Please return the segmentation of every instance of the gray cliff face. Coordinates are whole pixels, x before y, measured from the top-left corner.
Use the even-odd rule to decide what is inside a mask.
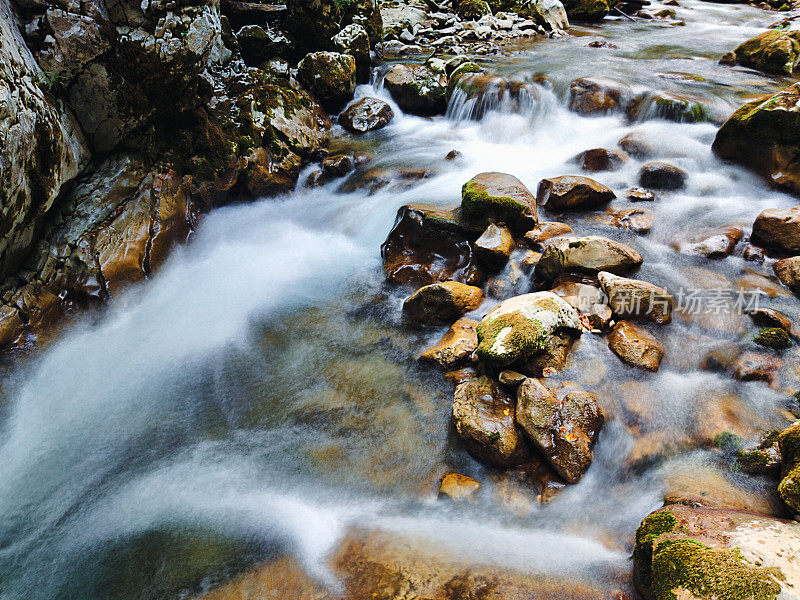
[[[74,117],[66,107],[48,92],[51,83],[50,74],[41,70],[21,35],[16,18],[7,0],[1,0],[0,5],[0,139],[2,143],[2,156],[0,160],[0,274],[5,275],[13,271],[36,240],[41,227],[65,185],[79,174],[89,162],[90,153],[83,135]]]

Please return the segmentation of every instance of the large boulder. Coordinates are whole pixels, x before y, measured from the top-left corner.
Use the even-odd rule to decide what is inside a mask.
[[[752,238],[761,246],[774,248],[789,252],[800,252],[800,206],[788,209],[767,209],[761,212],[753,223]]]
[[[298,79],[321,103],[328,111],[335,112],[342,108],[353,96],[356,83],[356,64],[353,56],[339,53],[322,51],[307,54],[298,65]]]
[[[583,391],[572,391],[560,400],[537,379],[527,378],[517,389],[516,421],[534,444],[548,460],[557,473],[570,483],[578,482],[590,465],[593,459],[591,447],[604,423],[604,416],[593,395]]]
[[[560,0],[533,0],[525,5],[525,9],[522,14],[532,19],[539,25],[550,31],[564,30],[569,29],[569,20],[564,6]]]
[[[538,203],[553,211],[576,209],[594,209],[606,204],[616,197],[613,191],[604,185],[589,178],[577,176],[561,176],[541,180],[538,187],[537,194]]]
[[[603,291],[614,314],[621,317],[640,317],[661,324],[671,323],[673,304],[673,299],[667,290],[645,281],[626,278],[606,272],[600,272],[597,277]]]
[[[520,180],[509,174],[494,172],[486,172],[477,175],[463,185],[461,208],[464,219],[471,226],[483,231],[490,223],[503,223],[512,230],[521,234],[533,228],[537,222],[536,199]]]
[[[775,274],[781,282],[797,294],[800,294],[800,256],[795,256],[780,260],[774,263],[773,270]]]
[[[564,5],[568,18],[574,21],[583,21],[594,22],[602,20],[611,11],[609,3],[605,0],[565,0]]]
[[[734,161],[752,169],[778,185],[800,192],[800,139],[800,84],[793,85],[773,95],[747,103],[734,112],[718,131],[712,148],[721,158]]]
[[[796,597],[796,590],[800,584],[800,574],[792,561],[800,549],[800,524],[736,509],[693,507],[675,504],[658,510],[645,518],[636,533],[636,543],[633,555],[635,583],[645,597],[654,600],[668,600],[678,598],[691,598],[697,600],[771,599]]]
[[[554,335],[565,330],[579,335],[583,329],[578,312],[561,298],[550,292],[537,292],[514,297],[504,301],[495,307],[482,319],[477,328],[479,343],[477,353],[482,360],[497,366],[504,366],[548,351],[554,343]]]
[[[515,400],[492,379],[484,376],[459,384],[455,389],[452,416],[456,431],[469,452],[479,459],[497,467],[506,467],[522,463],[529,455],[523,438],[515,425]]]
[[[536,266],[536,274],[546,280],[551,280],[560,274],[573,272],[584,273],[597,273],[601,271],[607,271],[617,274],[626,272],[634,269],[642,263],[642,259],[638,252],[625,245],[605,237],[595,236],[578,237],[572,236],[566,236],[551,240],[545,247],[541,257]]]
[[[772,30],[760,34],[742,43],[734,50],[735,60],[740,65],[769,73],[791,75],[800,61],[800,31],[778,31]]]
[[[609,348],[622,360],[629,365],[643,369],[654,371],[658,370],[664,354],[663,347],[654,336],[644,329],[627,321],[619,321],[614,327],[608,337]]]
[[[0,137],[4,154],[0,160],[0,223],[3,233],[0,239],[0,275],[4,277],[19,267],[22,259],[28,254],[36,240],[45,220],[52,211],[63,188],[83,170],[90,158],[90,152],[72,113],[49,92],[48,75],[41,70],[22,38],[16,18],[7,1],[0,4],[0,95]]]
[[[370,42],[369,37],[366,31],[361,25],[355,24],[350,24],[343,28],[337,35],[332,38],[333,46],[336,51],[343,54],[348,54],[354,57],[359,67],[370,64]]]
[[[422,287],[404,301],[403,312],[410,321],[417,324],[440,324],[450,322],[479,307],[484,298],[483,292],[480,288],[453,281],[438,282]]]
[[[424,285],[439,281],[452,280],[474,285],[480,283],[485,276],[478,266],[472,241],[475,237],[462,223],[457,211],[444,209],[440,207],[413,204],[401,207],[398,211],[394,226],[381,247],[384,272],[387,280],[394,283]]]
[[[447,80],[444,74],[436,71],[425,65],[413,65],[397,64],[386,75],[384,79],[384,85],[400,108],[405,112],[422,116],[440,114],[444,113],[446,108]]]
[[[254,23],[241,27],[235,36],[243,59],[248,66],[258,66],[272,58],[289,56],[292,48],[291,42],[282,32],[274,30],[268,26],[263,27]]]
[[[653,161],[645,164],[641,167],[639,175],[639,184],[646,188],[665,190],[675,190],[683,188],[688,175],[683,169],[669,163],[662,161]]]
[[[389,104],[377,98],[367,97],[357,101],[344,110],[338,117],[338,121],[344,128],[353,133],[364,133],[380,129],[388,125],[394,116],[394,114]]]
[[[491,9],[485,0],[459,0],[457,4],[457,13],[460,18],[465,21],[478,21],[483,16],[492,14]]]

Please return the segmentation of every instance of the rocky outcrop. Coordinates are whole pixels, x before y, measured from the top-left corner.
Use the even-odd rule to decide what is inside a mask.
[[[568,18],[575,21],[586,21],[593,22],[602,20],[610,11],[610,5],[604,0],[565,0],[564,5]]]
[[[634,553],[634,573],[637,586],[647,599],[666,600],[670,598],[693,598],[700,600],[747,598],[770,599],[795,596],[800,579],[791,559],[800,549],[800,524],[739,510],[720,508],[697,508],[675,504],[656,511],[645,518],[637,531]]]
[[[718,131],[712,148],[721,158],[734,161],[752,169],[777,185],[788,188],[795,192],[800,192],[800,163],[797,159],[800,146],[800,84],[795,84],[773,95],[747,103],[734,112]]]
[[[52,75],[41,70],[21,36],[18,23],[6,0],[0,3],[0,123],[3,152],[0,165],[0,275],[5,276],[15,271],[37,240],[42,226],[52,211],[63,188],[85,168],[90,158],[88,147],[72,113],[52,95],[50,88],[55,82]]]
[[[580,114],[606,113],[621,110],[626,110],[633,98],[633,92],[625,85],[614,81],[602,78],[581,78],[572,82],[570,86],[570,93],[569,108]]]
[[[494,366],[503,366],[549,351],[557,341],[553,338],[556,334],[565,330],[579,334],[583,329],[579,315],[575,309],[559,297],[550,292],[538,292],[512,298],[501,303],[491,310],[478,325],[477,330],[479,343],[477,351],[479,358]]]

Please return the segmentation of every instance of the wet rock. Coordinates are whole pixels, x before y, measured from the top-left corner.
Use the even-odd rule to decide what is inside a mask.
[[[342,154],[336,154],[327,157],[321,161],[321,166],[324,172],[329,175],[335,177],[341,177],[345,175],[353,169],[353,161],[349,156]]]
[[[545,351],[553,344],[553,335],[561,329],[579,333],[583,330],[578,314],[573,307],[551,292],[537,292],[508,299],[496,306],[482,319],[477,328],[479,344],[477,352],[480,359],[497,366],[503,366]]]
[[[527,377],[523,374],[510,370],[504,370],[498,375],[498,380],[501,385],[511,388],[517,388]]]
[[[433,206],[417,205],[406,205],[399,209],[394,226],[381,248],[385,277],[392,283],[424,285],[438,281],[453,280],[473,285],[481,282],[484,276],[478,266],[471,240],[472,236],[462,225],[457,213]]]
[[[575,21],[583,21],[594,22],[602,20],[610,11],[610,5],[604,0],[566,0],[564,3],[568,18]]]
[[[378,130],[388,125],[394,116],[394,114],[389,104],[377,98],[368,97],[360,100],[354,103],[344,110],[338,117],[338,121],[344,128],[353,133],[363,133]]]
[[[461,157],[461,152],[457,150],[452,150],[445,155],[445,160],[452,161],[457,159]]]
[[[736,246],[743,236],[743,230],[738,227],[728,227],[723,229],[694,232],[675,242],[671,245],[678,251],[687,254],[701,255],[710,258],[723,258],[732,254]]]
[[[718,114],[701,101],[695,98],[659,93],[652,93],[637,98],[629,107],[627,113],[630,121],[640,121],[652,119],[662,119],[682,123],[692,123],[718,120]]]
[[[459,0],[457,6],[457,14],[462,20],[469,21],[479,21],[483,16],[493,14],[488,4],[483,0]]]
[[[352,23],[357,23],[365,29],[372,45],[383,40],[383,21],[377,0],[357,0],[347,3],[340,3],[333,0],[287,0],[287,9],[286,26],[293,37],[304,48],[312,49],[333,50],[333,38],[346,26]]]
[[[471,226],[482,229],[486,228],[490,223],[503,223],[513,231],[522,234],[536,225],[537,221],[536,199],[516,177],[504,173],[488,172],[476,175],[462,187],[462,197],[461,208],[464,219]]]
[[[734,112],[718,131],[712,148],[721,158],[739,163],[770,179],[774,184],[786,187],[796,192],[800,191],[800,164],[797,160],[800,145],[800,84],[795,84],[771,96],[747,103]]]
[[[651,230],[655,222],[655,218],[653,212],[647,209],[639,208],[619,210],[609,209],[592,217],[593,219],[605,225],[629,230],[639,234],[646,234]]]
[[[633,187],[628,189],[626,193],[626,198],[633,202],[651,201],[655,201],[655,196],[653,192],[644,188],[640,187]]]
[[[677,190],[683,188],[688,175],[686,172],[678,167],[662,161],[653,161],[642,166],[639,175],[639,183],[644,187],[663,190]]]
[[[753,223],[752,239],[761,246],[792,252],[800,252],[800,206],[787,209],[767,209],[761,212]]]
[[[653,143],[641,132],[632,132],[620,140],[618,144],[627,154],[638,157],[645,157],[654,155],[657,151]]]
[[[606,113],[618,110],[625,110],[631,100],[632,94],[626,86],[617,82],[600,78],[581,78],[572,82],[570,86],[570,97],[569,108],[580,114]]]
[[[790,336],[784,329],[775,327],[763,327],[753,339],[753,342],[764,347],[775,350],[781,350],[786,349],[792,346],[792,342]]]
[[[556,31],[569,29],[569,23],[567,14],[563,4],[558,0],[534,0],[526,6],[526,16],[530,16],[536,23],[548,31]]]
[[[498,467],[506,467],[524,462],[528,455],[525,443],[514,422],[515,402],[493,379],[483,376],[457,386],[455,390],[452,415],[456,430],[468,451],[478,459]]]
[[[545,179],[540,181],[537,192],[537,200],[540,205],[547,206],[548,210],[592,209],[606,204],[616,197],[611,189],[589,178],[574,176],[563,176]]]
[[[385,76],[384,85],[400,108],[406,112],[419,115],[434,115],[444,113],[446,106],[447,83],[445,75],[434,70],[424,65],[411,65],[397,64]]]
[[[627,155],[621,151],[602,148],[596,148],[585,151],[577,156],[575,160],[581,167],[585,171],[595,172],[606,171],[611,171],[619,169],[628,159]]]
[[[704,600],[715,598],[775,598],[783,592],[791,596],[800,579],[789,558],[800,549],[800,524],[740,510],[691,507],[674,504],[659,510],[646,517],[637,531],[634,553],[634,573],[637,586],[649,598],[689,597]]]
[[[551,280],[561,273],[577,272],[594,273],[602,271],[608,271],[617,274],[626,272],[634,269],[642,263],[642,259],[638,252],[625,245],[610,239],[598,236],[587,236],[585,237],[564,237],[552,240],[546,245],[541,257],[536,266],[536,274],[546,280]]]
[[[349,55],[332,52],[314,52],[305,56],[298,66],[298,79],[320,102],[329,112],[336,112],[344,106],[353,96],[356,83],[356,66],[355,59]]]
[[[591,464],[593,458],[591,446],[604,423],[604,416],[593,395],[587,392],[579,391],[570,392],[561,401],[537,379],[528,378],[517,388],[516,420],[529,438],[548,460],[553,468],[569,483],[577,483]]]
[[[447,281],[428,285],[421,288],[405,300],[403,306],[403,312],[410,321],[417,324],[440,324],[450,322],[479,307],[484,298],[483,292],[480,288],[453,281]]]
[[[778,476],[781,470],[781,455],[778,438],[780,432],[776,431],[766,435],[757,446],[743,449],[736,453],[736,465],[743,472],[754,475],[761,475]]]
[[[791,334],[794,328],[791,319],[785,315],[772,309],[763,308],[759,308],[749,313],[752,320],[758,325],[765,327],[777,327],[782,329]]]
[[[621,277],[607,272],[600,272],[597,277],[601,287],[608,299],[608,303],[616,316],[623,317],[639,317],[660,324],[668,324],[672,320],[673,298],[666,289],[657,286],[648,282]]]
[[[356,62],[357,68],[369,67],[370,59],[370,40],[365,28],[357,24],[353,23],[346,26],[332,38],[333,49],[339,53],[353,56]]]
[[[481,483],[470,477],[456,473],[448,473],[442,480],[439,490],[439,498],[447,498],[454,501],[459,501],[470,500],[482,487]]]
[[[788,287],[797,294],[800,294],[800,256],[796,256],[777,261],[773,266],[774,271],[781,283]]]
[[[626,363],[632,366],[653,371],[658,370],[664,354],[663,348],[656,338],[642,328],[625,321],[620,321],[613,328],[608,337],[609,348]]]
[[[540,222],[532,229],[524,234],[524,240],[534,248],[538,248],[546,241],[552,238],[572,232],[572,228],[566,224],[558,222]]]
[[[756,352],[743,352],[735,358],[732,368],[734,380],[743,381],[763,381],[770,384],[774,382],[777,374],[784,365],[783,361],[774,356]]]
[[[791,75],[800,61],[800,31],[773,31],[762,33],[740,44],[734,51],[735,62],[743,66],[751,68],[768,73]]]
[[[554,281],[550,291],[562,298],[569,304],[576,309],[584,313],[588,313],[595,304],[606,304],[607,298],[602,290],[598,287],[590,283],[586,283],[582,277],[565,275],[567,276],[560,276]]]
[[[454,369],[470,360],[478,345],[476,329],[478,322],[463,316],[454,323],[438,343],[424,351],[419,360],[433,364],[445,370]]]
[[[237,33],[236,37],[243,59],[248,66],[257,66],[275,57],[284,57],[288,55],[292,45],[289,39],[282,33],[274,30],[268,26],[264,27],[252,24],[243,26]]]
[[[500,268],[507,262],[516,245],[512,234],[510,230],[503,226],[499,226],[491,223],[476,241],[474,245],[479,260],[490,268]]]
[[[795,512],[800,512],[800,422],[796,422],[778,435],[779,448],[781,456],[781,475],[782,479],[778,487],[779,494],[785,503]]]

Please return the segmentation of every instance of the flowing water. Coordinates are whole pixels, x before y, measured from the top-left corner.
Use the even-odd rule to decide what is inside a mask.
[[[177,250],[150,282],[128,289],[99,317],[88,318],[5,379],[0,440],[0,599],[81,599],[164,598],[195,591],[251,564],[287,553],[333,591],[340,584],[326,566],[326,557],[352,525],[422,534],[489,563],[602,582],[629,570],[629,541],[638,524],[677,480],[723,481],[744,496],[760,482],[725,480],[725,459],[712,450],[680,449],[665,461],[632,468],[629,458],[639,435],[672,440],[704,438],[703,426],[721,412],[744,422],[752,431],[782,424],[787,395],[760,382],[744,383],[698,368],[706,351],[722,339],[739,340],[756,329],[741,315],[685,315],[659,332],[668,353],[658,374],[642,374],[622,365],[596,336],[584,335],[563,378],[596,392],[612,418],[597,443],[595,462],[584,479],[543,505],[469,458],[448,427],[453,388],[437,373],[418,366],[414,357],[444,330],[410,331],[402,326],[398,309],[407,291],[383,286],[379,249],[401,205],[411,202],[457,205],[462,184],[479,171],[512,172],[533,190],[540,178],[576,172],[570,158],[589,147],[612,147],[631,130],[644,133],[663,157],[691,173],[686,190],[663,194],[647,207],[655,212],[655,226],[647,237],[606,227],[580,215],[556,216],[582,234],[599,233],[633,245],[645,258],[639,277],[669,287],[757,286],[768,290],[765,303],[797,318],[797,304],[766,277],[768,269],[735,256],[716,261],[676,253],[669,244],[685,230],[751,222],[763,208],[795,204],[740,168],[721,163],[710,152],[716,126],[649,119],[629,124],[622,116],[582,117],[565,109],[568,83],[579,76],[609,76],[642,88],[692,95],[725,115],[748,98],[780,88],[782,82],[743,69],[717,66],[717,58],[777,19],[776,14],[745,7],[682,0],[678,15],[687,25],[607,19],[600,27],[578,27],[566,39],[531,41],[487,65],[496,72],[525,81],[542,72],[554,83],[515,107],[490,103],[478,112],[457,96],[446,117],[424,119],[399,114],[388,128],[355,142],[341,133],[337,145],[369,151],[373,161],[347,180],[273,199],[219,209],[205,218],[191,243]],[[448,467],[479,478],[487,488],[480,501],[466,508],[436,501],[431,488]],[[621,192],[634,183],[640,162],[632,159],[620,170],[595,176],[618,192],[614,207],[629,207]],[[378,170],[391,182],[372,193],[361,184]],[[387,96],[378,86],[359,87],[358,94]],[[591,40],[611,41],[618,48],[587,48]],[[443,159],[452,148],[463,154],[456,162]]]

